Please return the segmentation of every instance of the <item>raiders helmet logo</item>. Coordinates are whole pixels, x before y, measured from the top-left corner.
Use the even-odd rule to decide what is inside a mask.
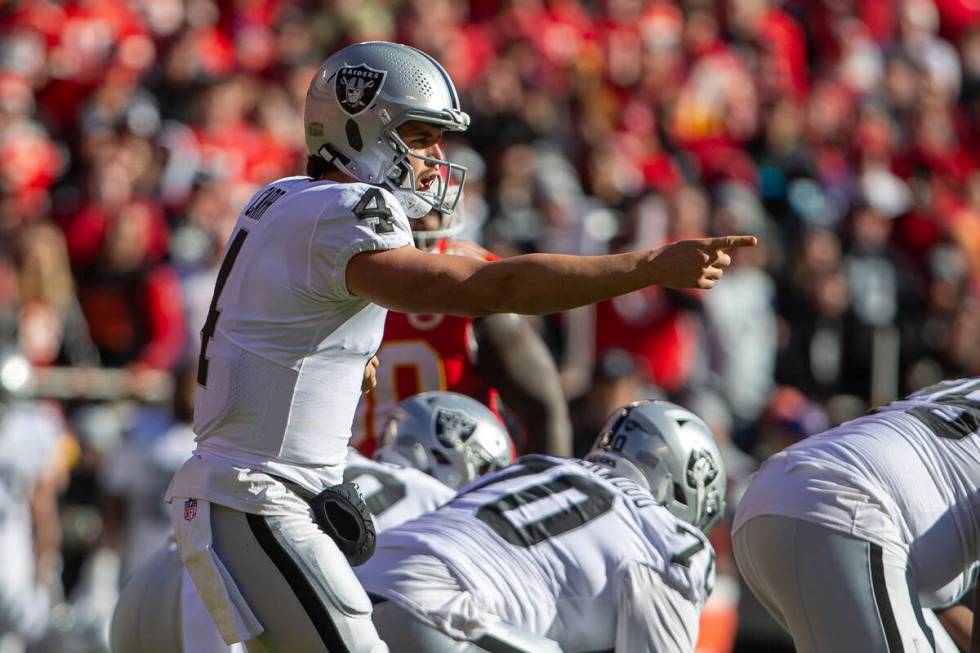
[[[692,451],[687,464],[687,482],[690,487],[696,488],[700,485],[706,486],[714,480],[718,474],[718,467],[710,454],[703,451]]]
[[[362,63],[354,67],[348,66],[343,67],[336,73],[335,84],[336,97],[344,112],[352,116],[359,114],[369,106],[380,90],[386,77],[386,71],[372,69]]]
[[[444,446],[455,447],[461,442],[466,442],[473,434],[477,426],[477,422],[461,411],[443,408],[439,408],[436,415],[435,428],[436,437]]]

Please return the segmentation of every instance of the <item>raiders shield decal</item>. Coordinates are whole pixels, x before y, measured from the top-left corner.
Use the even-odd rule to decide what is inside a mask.
[[[477,422],[461,411],[443,408],[437,410],[435,429],[438,440],[447,447],[454,447],[459,442],[466,442],[473,434],[477,426]]]
[[[369,106],[383,85],[386,75],[385,71],[376,70],[361,64],[355,67],[345,66],[336,73],[335,84],[336,97],[342,109],[349,115],[353,116],[360,113]]]

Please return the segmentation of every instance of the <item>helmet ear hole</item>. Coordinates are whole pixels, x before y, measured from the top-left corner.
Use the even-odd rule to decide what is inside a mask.
[[[673,485],[673,492],[674,500],[682,505],[687,506],[687,502],[684,491],[679,483],[675,482]]]
[[[348,119],[346,123],[346,133],[347,139],[351,147],[357,152],[361,152],[363,148],[363,142],[360,131],[356,122],[352,119]]]

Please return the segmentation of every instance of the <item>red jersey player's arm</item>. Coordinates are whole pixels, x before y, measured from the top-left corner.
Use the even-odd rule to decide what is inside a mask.
[[[943,610],[934,610],[941,625],[959,649],[974,651],[980,653],[980,649],[971,649],[970,631],[974,626],[973,613],[968,606],[961,603],[957,603]]]
[[[425,253],[408,246],[388,250],[367,252],[354,256],[347,265],[346,282],[351,292],[382,306],[403,312],[479,316],[497,313],[542,314],[557,312],[624,294],[649,285],[689,288],[712,288],[732,259],[723,249],[755,245],[756,239],[750,236],[731,236],[718,238],[677,241],[655,250],[600,256],[576,256],[552,254],[528,254],[490,263],[467,257]]]
[[[518,453],[542,453],[565,457],[572,456],[572,433],[567,404],[561,386],[556,365],[545,343],[526,320],[515,314],[498,314],[475,320],[474,330],[478,345],[476,367],[480,377],[496,388],[504,402],[515,414],[526,435],[525,448]]]
[[[980,590],[976,586],[974,589],[974,603],[973,614],[972,635],[970,645],[970,649],[971,653],[980,653],[980,619],[975,618],[980,610]]]

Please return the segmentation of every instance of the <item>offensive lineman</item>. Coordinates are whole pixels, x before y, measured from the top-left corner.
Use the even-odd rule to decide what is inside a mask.
[[[614,412],[585,461],[533,455],[521,458],[515,465],[463,488],[452,503],[382,534],[375,556],[356,571],[366,590],[377,597],[374,618],[379,632],[396,653],[471,653],[501,650],[532,653],[545,650],[541,638],[551,639],[566,653],[615,650],[638,653],[694,651],[699,614],[712,587],[714,575],[713,550],[703,534],[722,517],[725,476],[720,453],[706,424],[684,408],[664,401],[640,401]]]
[[[384,462],[368,459],[350,447],[344,475],[345,481],[356,483],[380,532],[435,509],[451,500],[459,486],[477,478],[480,474],[507,466],[513,456],[513,443],[495,415],[488,408],[471,398],[450,392],[429,392],[403,400],[387,426],[375,457]],[[185,571],[174,546],[169,543],[135,571],[121,592],[111,626],[111,650],[115,653],[242,653],[241,643],[229,646],[223,642]]]
[[[712,288],[732,260],[723,249],[756,244],[750,236],[680,241],[657,250],[593,257],[535,254],[489,263],[466,257],[422,253],[413,247],[408,220],[435,210],[452,212],[447,189],[463,182],[466,170],[445,160],[439,142],[443,131],[465,131],[469,122],[447,73],[433,58],[413,48],[383,41],[350,45],[327,59],[310,84],[305,113],[309,176],[285,178],[262,188],[242,211],[228,245],[202,333],[194,423],[198,449],[176,474],[167,493],[181,558],[225,642],[271,653],[332,651],[385,652],[370,620],[371,604],[349,566],[370,555],[374,536],[363,500],[342,479],[350,428],[365,368],[380,344],[386,308],[407,312],[476,315],[504,312],[538,314],[557,312],[652,285]],[[338,514],[351,523],[332,523]]]
[[[940,610],[952,606],[976,581],[980,543],[980,377],[940,383],[879,408],[872,413],[806,439],[766,460],[738,505],[733,531],[736,562],[746,582],[762,603],[791,634],[798,651],[843,653],[863,651],[934,651],[934,631],[922,620],[922,607]],[[967,625],[958,642],[965,649],[969,629]]]

